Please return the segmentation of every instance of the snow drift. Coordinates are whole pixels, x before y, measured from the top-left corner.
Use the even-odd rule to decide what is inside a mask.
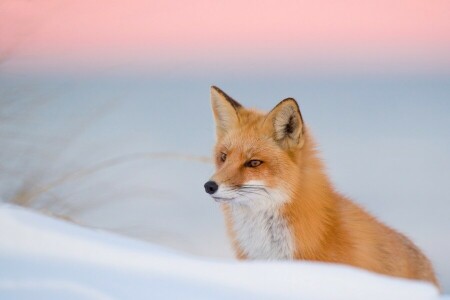
[[[429,283],[393,278],[346,266],[306,262],[239,262],[231,260],[215,260],[188,255],[143,242],[92,229],[82,227],[14,206],[0,205],[0,299],[191,299],[385,299],[439,299],[439,291]]]

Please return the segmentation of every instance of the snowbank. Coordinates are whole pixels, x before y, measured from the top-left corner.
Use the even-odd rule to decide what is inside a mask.
[[[0,299],[212,299],[385,299],[439,299],[438,291],[431,285],[426,283],[387,277],[346,266],[304,262],[238,262],[230,260],[215,260],[190,256],[153,245],[104,232],[85,228],[20,208],[4,205],[0,205]],[[204,247],[208,247],[207,239]]]

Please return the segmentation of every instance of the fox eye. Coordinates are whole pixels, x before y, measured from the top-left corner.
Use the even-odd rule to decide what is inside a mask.
[[[227,157],[227,154],[225,153],[221,153],[220,159],[222,162],[226,162],[225,161]]]
[[[245,166],[248,167],[254,168],[260,166],[263,162],[260,160],[251,160],[247,162],[246,162]]]

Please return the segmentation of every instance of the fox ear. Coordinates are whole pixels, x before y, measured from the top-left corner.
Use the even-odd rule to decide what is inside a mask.
[[[226,94],[220,89],[218,87],[212,86],[211,89],[211,103],[216,125],[216,134],[218,138],[222,137],[229,129],[233,127],[239,123],[239,117],[238,112],[243,106]]]
[[[267,115],[265,123],[273,133],[273,137],[283,148],[302,147],[304,142],[304,122],[297,102],[292,98],[288,98],[283,100]]]

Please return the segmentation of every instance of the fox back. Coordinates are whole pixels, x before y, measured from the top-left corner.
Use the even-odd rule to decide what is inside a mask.
[[[297,102],[291,98],[284,99],[268,113],[246,108],[216,87],[211,87],[211,103],[216,125],[217,142],[214,151],[216,172],[205,185],[205,190],[222,206],[229,234],[238,258],[243,259],[287,260],[298,259],[348,264],[388,275],[429,281],[439,286],[429,260],[409,239],[378,221],[358,206],[335,191],[326,174],[322,162],[318,157],[314,141],[304,122]]]

